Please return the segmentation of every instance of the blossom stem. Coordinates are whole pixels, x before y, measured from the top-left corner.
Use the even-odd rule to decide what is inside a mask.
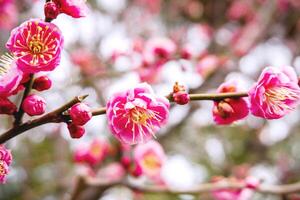
[[[22,119],[24,115],[24,109],[23,111],[22,106],[23,102],[25,99],[29,94],[32,88],[32,87],[34,80],[34,74],[30,74],[29,76],[29,80],[25,85],[25,90],[22,97],[18,112],[15,115],[15,119],[14,126],[17,126],[21,124],[22,123]]]
[[[83,95],[85,96],[76,97],[71,101],[65,104],[59,108],[41,117],[37,118],[33,120],[30,120],[22,124],[21,121],[18,121],[13,128],[0,135],[0,144],[2,144],[14,137],[26,131],[45,124],[50,123],[59,123],[68,121],[70,119],[68,115],[62,114],[67,110],[73,105],[84,100],[88,95]],[[235,98],[246,97],[249,95],[245,92],[241,92],[237,93],[228,93],[206,94],[189,94],[191,100],[193,101],[206,100],[210,100],[217,101],[228,98]],[[106,114],[106,107],[101,107],[92,111],[93,116],[103,115]],[[16,116],[20,120],[25,112],[20,109]],[[30,91],[29,89],[25,90],[22,102]],[[174,102],[171,94],[167,98],[172,102]],[[30,89],[33,83],[29,83]]]

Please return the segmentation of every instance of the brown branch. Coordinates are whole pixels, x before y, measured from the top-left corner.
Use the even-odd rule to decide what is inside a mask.
[[[59,108],[53,111],[48,113],[41,117],[31,120],[28,121],[12,128],[4,133],[0,135],[0,144],[4,143],[10,139],[17,136],[22,133],[39,126],[49,123],[58,123],[66,121],[69,117],[61,114],[73,105],[84,100],[87,96],[88,95],[83,95],[85,96],[80,96],[76,97],[70,101]]]
[[[81,182],[85,187],[106,188],[117,186],[123,186],[133,190],[145,193],[155,193],[180,194],[190,194],[194,195],[202,193],[207,193],[218,190],[227,189],[242,189],[246,187],[246,184],[242,183],[223,182],[221,183],[204,183],[188,189],[172,189],[165,186],[144,185],[135,183],[126,179],[126,180],[117,181],[111,182],[102,180],[98,178],[88,177],[81,176]],[[295,183],[283,185],[268,185],[262,184],[253,190],[259,193],[266,194],[285,195],[293,193],[300,192],[300,182]],[[77,195],[83,192],[78,190],[76,192]],[[72,200],[74,200],[77,198],[72,197]]]

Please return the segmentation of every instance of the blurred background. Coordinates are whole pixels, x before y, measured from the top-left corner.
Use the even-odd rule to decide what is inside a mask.
[[[246,91],[257,78],[263,68],[270,65],[275,66],[292,65],[300,74],[300,33],[300,0],[104,0],[87,0],[90,10],[87,17],[74,20],[68,16],[62,15],[52,22],[59,26],[65,38],[65,42],[61,65],[51,73],[47,73],[53,82],[53,88],[40,94],[47,100],[47,111],[52,110],[78,95],[89,94],[86,103],[94,108],[105,106],[105,102],[114,92],[121,91],[142,82],[149,82],[158,94],[165,95],[169,94],[175,81],[186,86],[190,92],[213,92],[225,80],[233,79],[240,80]],[[252,175],[269,184],[285,184],[300,181],[299,110],[279,120],[267,121],[251,116],[230,126],[215,126],[212,117],[212,102],[191,102],[184,106],[172,106],[168,123],[158,134],[157,139],[165,150],[168,157],[162,171],[162,178],[168,186],[182,189],[210,181],[213,176],[233,176],[241,178]],[[115,144],[107,125],[106,116],[96,116],[86,126],[87,134],[79,140],[71,139],[65,124],[50,124],[31,130],[6,144],[13,151],[14,161],[6,184],[0,186],[0,200],[46,200],[67,199],[73,189],[76,176],[82,167],[75,163],[73,157],[74,151],[99,137]],[[16,0],[4,5],[0,0],[0,30],[1,54],[6,52],[5,45],[11,30],[25,20],[32,18],[43,18],[44,0]],[[94,199],[108,200],[155,199],[177,200],[211,199],[209,193],[197,196],[187,195],[139,194],[122,187],[115,187],[96,195]],[[152,49],[160,45],[170,50],[172,55],[160,63],[152,63]],[[12,118],[0,116],[2,133],[11,126]],[[256,194],[253,199],[275,200],[283,198],[281,196]],[[101,168],[114,159],[113,154],[97,167]],[[164,57],[157,52],[156,56]]]

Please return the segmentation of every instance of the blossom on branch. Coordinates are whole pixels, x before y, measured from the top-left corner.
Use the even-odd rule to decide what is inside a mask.
[[[6,46],[17,58],[16,63],[21,70],[26,73],[36,73],[42,71],[52,71],[59,65],[61,56],[61,52],[63,45],[63,37],[59,28],[55,25],[51,23],[45,22],[39,19],[32,19],[23,23],[18,27],[13,30],[9,39]]]
[[[113,135],[123,143],[131,144],[142,143],[147,141],[151,139],[156,133],[167,121],[169,113],[169,101],[164,97],[159,97],[155,95],[151,87],[147,83],[142,83],[135,87],[124,92],[118,93],[111,98],[109,100],[106,107],[109,126],[111,130]]]
[[[57,6],[60,13],[63,13],[75,18],[85,17],[87,14],[88,8],[86,4],[86,0],[52,0],[56,5]]]
[[[5,183],[6,179],[6,175],[7,175],[9,171],[9,167],[12,161],[12,156],[9,150],[8,150],[2,145],[0,145],[0,183]]]
[[[289,113],[292,109],[293,111],[299,103],[300,97],[300,89],[298,85],[298,81],[297,76],[293,68],[288,66],[286,67],[278,68],[272,67],[268,67],[264,69],[258,80],[254,85],[249,92],[250,102],[251,103],[250,110],[253,115],[267,119],[277,119],[282,117]]]
[[[233,123],[235,121],[245,118],[249,113],[249,104],[247,99],[245,98],[227,98],[225,99],[220,101],[216,101],[214,102],[214,106],[212,111],[213,113],[213,118],[216,123],[224,125]],[[240,91],[239,84],[235,81],[227,81],[219,86],[217,92],[220,93],[236,92]]]

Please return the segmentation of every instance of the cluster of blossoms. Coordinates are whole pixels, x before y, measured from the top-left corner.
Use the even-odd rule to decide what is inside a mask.
[[[60,64],[61,54],[63,47],[64,39],[62,34],[58,27],[50,22],[61,12],[76,18],[84,16],[87,10],[84,1],[78,0],[55,0],[46,2],[45,9],[46,21],[39,19],[31,19],[22,23],[21,25],[12,30],[6,46],[9,52],[0,57],[0,114],[15,115],[17,124],[17,119],[23,111],[30,116],[41,115],[45,113],[46,107],[46,100],[42,97],[34,93],[25,94],[19,109],[9,98],[14,95],[25,89],[33,89],[38,92],[50,89],[52,84],[51,80],[46,76],[38,76],[34,78],[39,72],[47,72],[52,71]],[[75,105],[70,111],[72,122],[69,127],[72,137],[78,137],[78,132],[73,129],[80,129],[82,125],[88,121],[87,118],[92,116],[82,111],[86,109],[83,105]],[[16,22],[10,19],[16,20],[16,16],[11,16],[16,14],[15,4],[13,0],[0,1],[1,20],[0,18],[0,28],[8,28]],[[8,171],[8,167],[11,162],[11,154],[5,148],[1,146],[0,153],[0,165],[1,169],[0,172],[1,182],[4,182],[4,178]],[[54,17],[50,17],[53,7],[51,4],[55,4],[58,14]],[[74,118],[74,113],[80,116],[79,118]]]

